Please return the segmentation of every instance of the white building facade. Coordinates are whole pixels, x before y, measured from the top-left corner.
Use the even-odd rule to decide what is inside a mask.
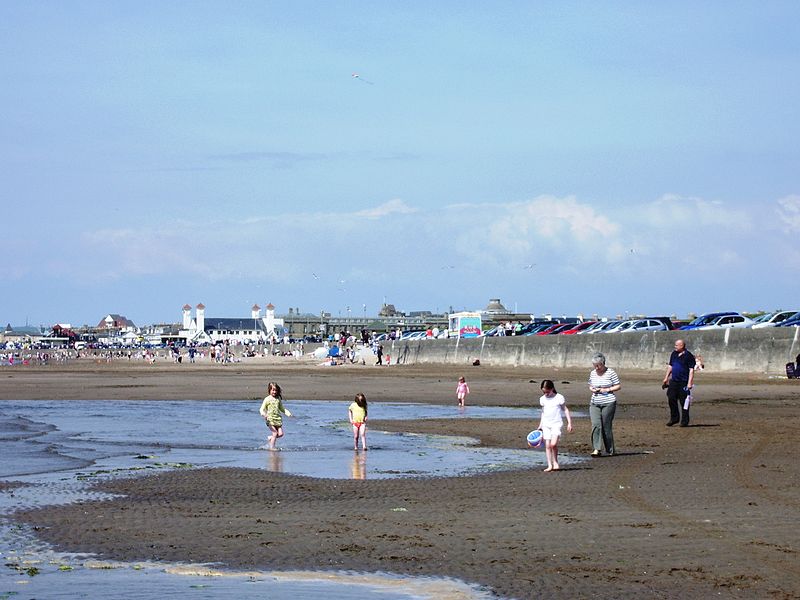
[[[182,328],[179,334],[189,345],[216,344],[220,343],[239,344],[262,344],[281,338],[284,321],[275,317],[275,308],[271,303],[267,304],[264,316],[261,316],[261,309],[257,304],[252,307],[250,318],[227,318],[205,317],[205,306],[201,303],[195,307],[195,316],[191,315],[192,307],[186,303],[182,310]]]

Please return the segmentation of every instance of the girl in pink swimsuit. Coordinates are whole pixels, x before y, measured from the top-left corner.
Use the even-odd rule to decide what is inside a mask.
[[[465,403],[466,397],[470,392],[469,388],[465,381],[465,379],[463,376],[459,378],[457,388],[457,398],[459,407],[464,407]]]

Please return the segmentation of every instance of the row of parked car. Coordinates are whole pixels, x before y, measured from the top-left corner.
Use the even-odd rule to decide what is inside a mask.
[[[670,330],[675,328],[670,319],[666,317],[650,317],[646,318],[606,321],[590,321],[562,323],[543,322],[527,324],[514,334],[527,336],[538,335],[581,335],[598,333],[602,332],[606,333],[630,331],[663,331]],[[503,335],[502,326],[486,331],[484,335],[490,336]]]
[[[734,311],[709,313],[700,316],[689,323],[673,323],[669,317],[652,317],[605,321],[591,321],[560,323],[551,321],[530,323],[515,331],[514,335],[521,336],[544,335],[581,335],[601,333],[612,333],[679,330],[706,330],[736,328],[759,328],[800,326],[800,311],[789,310],[768,313],[752,319]],[[401,340],[419,340],[428,337],[426,331],[409,331],[402,333]],[[506,335],[503,324],[484,332],[483,336],[499,336]],[[447,330],[438,333],[435,337],[447,337]],[[388,334],[383,334],[376,339],[380,341],[388,339]]]
[[[532,323],[523,327],[516,335],[545,335],[564,334],[562,335],[653,331],[682,330],[705,330],[735,328],[758,328],[800,326],[800,311],[789,310],[764,314],[755,319],[751,319],[739,313],[730,311],[704,314],[687,324],[674,324],[669,317],[653,317],[606,321],[584,321],[580,323]],[[504,335],[501,325],[483,334],[489,336]]]
[[[702,315],[680,329],[689,330],[694,329],[699,330],[737,328],[752,328],[756,329],[763,328],[800,326],[800,311],[792,310],[786,310],[763,314],[755,319],[751,319],[737,312],[719,312]]]

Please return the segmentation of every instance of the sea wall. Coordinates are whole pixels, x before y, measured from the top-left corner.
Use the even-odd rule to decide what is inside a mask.
[[[437,363],[442,364],[470,364],[477,359],[484,365],[547,367],[585,367],[590,364],[592,355],[597,352],[605,353],[609,367],[663,370],[676,339],[684,339],[690,351],[703,357],[706,366],[716,371],[730,371],[773,374],[785,374],[785,363],[794,360],[800,349],[800,328],[735,329],[706,331],[681,331],[580,335],[486,337],[469,339],[449,339],[384,342],[384,354],[391,356],[391,363],[404,364]]]

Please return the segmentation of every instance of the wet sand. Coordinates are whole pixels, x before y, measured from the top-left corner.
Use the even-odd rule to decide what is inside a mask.
[[[245,469],[178,471],[141,479],[113,481],[102,488],[126,494],[122,499],[29,511],[18,517],[38,528],[38,535],[63,550],[96,552],[106,559],[208,562],[246,569],[315,568],[450,576],[487,586],[508,597],[696,597],[715,594],[727,597],[800,597],[799,465],[794,457],[798,436],[800,383],[757,375],[717,375],[709,370],[700,374],[692,428],[665,428],[667,413],[660,372],[621,372],[623,387],[614,427],[619,456],[594,459],[553,474],[530,470],[458,478],[349,481],[316,479]],[[406,401],[454,405],[457,376],[464,374],[472,391],[467,403],[512,406],[534,406],[541,378],[553,378],[571,407],[585,409],[588,399],[585,382],[589,369],[553,371],[486,367],[319,367],[277,362],[235,365],[97,364],[0,369],[0,399],[241,399],[262,397],[267,379],[280,382],[286,399],[350,400],[360,390],[372,401]],[[440,419],[435,421],[371,422],[373,428],[470,435],[491,446],[521,447],[534,421]],[[589,419],[576,419],[574,433],[563,438],[561,452],[588,454]]]

